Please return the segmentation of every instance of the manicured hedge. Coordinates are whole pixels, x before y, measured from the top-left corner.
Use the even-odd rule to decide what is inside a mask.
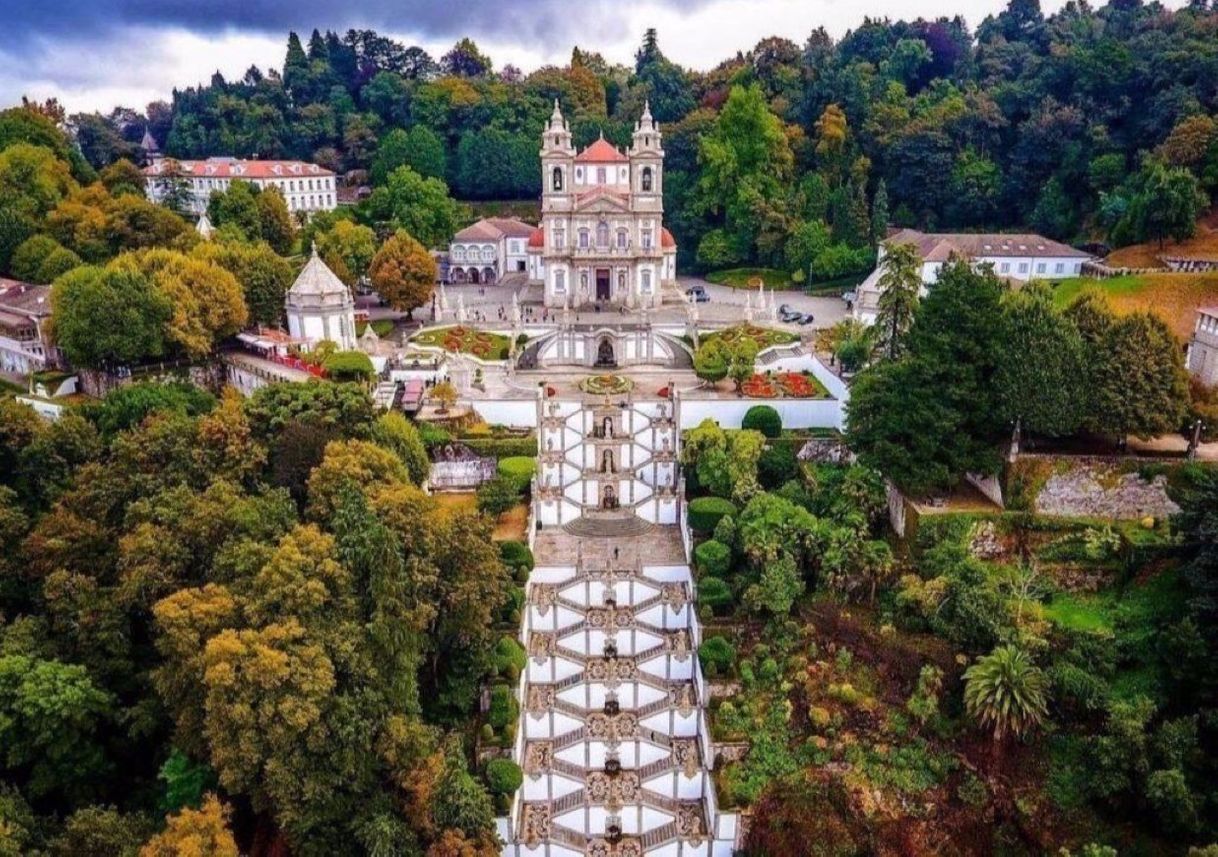
[[[527,661],[527,654],[523,647],[513,638],[506,635],[500,638],[496,645],[493,656],[497,672],[501,675],[506,676],[512,671],[512,667],[516,668],[517,674],[525,668]]]
[[[517,713],[517,708],[515,700],[508,686],[500,684],[492,688],[489,708],[487,718],[487,722],[497,729],[504,728],[514,721]]]
[[[701,543],[694,550],[694,557],[696,566],[702,574],[720,577],[725,577],[731,566],[731,549],[726,545],[713,539]]]
[[[508,540],[499,543],[500,556],[505,565],[513,569],[525,568],[531,572],[535,562],[533,554],[527,545],[518,541]]]
[[[736,516],[738,511],[736,507],[731,501],[717,497],[701,497],[693,500],[689,503],[688,512],[689,523],[693,530],[701,534],[708,534],[712,532],[720,519],[726,515]]]
[[[742,429],[752,429],[760,432],[768,438],[776,438],[780,436],[782,428],[781,418],[776,409],[767,405],[757,405],[749,408],[742,421]]]
[[[468,447],[478,455],[500,459],[519,456],[524,457],[536,456],[538,452],[537,440],[535,436],[522,437],[497,438],[489,437],[461,437],[460,442]]]
[[[536,462],[534,458],[525,456],[514,456],[502,458],[498,461],[498,474],[517,485],[520,492],[524,492],[529,486],[536,469]]]
[[[711,677],[729,673],[736,659],[736,650],[728,640],[720,636],[714,636],[705,640],[699,648],[698,653],[704,672]]]
[[[725,613],[729,611],[734,601],[730,586],[720,577],[706,577],[698,584],[697,594],[699,604],[709,607],[716,613]]]
[[[486,780],[490,791],[495,794],[512,794],[523,784],[523,775],[520,767],[510,759],[497,758],[489,761],[486,767]]]

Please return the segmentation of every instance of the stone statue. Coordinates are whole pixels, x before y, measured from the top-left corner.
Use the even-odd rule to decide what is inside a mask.
[[[513,291],[512,298],[512,310],[511,319],[514,328],[520,325],[521,321],[521,310],[517,293]]]
[[[439,304],[440,317],[442,318],[444,313],[449,312],[449,307],[446,290],[444,283],[441,283],[439,287]]]
[[[744,310],[746,322],[751,323],[754,319],[754,314],[751,296],[751,293],[746,291],[745,310]]]
[[[460,323],[465,323],[467,320],[467,311],[464,302],[463,295],[459,294],[457,298],[456,321]]]

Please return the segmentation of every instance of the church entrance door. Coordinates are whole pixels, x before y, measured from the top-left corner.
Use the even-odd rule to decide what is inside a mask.
[[[611,296],[610,281],[610,277],[611,273],[609,269],[596,269],[596,300],[609,300]]]
[[[595,367],[600,368],[611,368],[616,366],[615,354],[612,341],[608,338],[603,338],[598,345]]]

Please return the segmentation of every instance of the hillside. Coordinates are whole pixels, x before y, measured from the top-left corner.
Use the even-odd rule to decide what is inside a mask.
[[[1167,241],[1161,250],[1156,241],[1123,247],[1111,253],[1105,261],[1109,266],[1138,268],[1162,266],[1161,257],[1210,258],[1218,259],[1218,209],[1210,211],[1208,215],[1197,223],[1197,231],[1194,237],[1182,242]]]
[[[1187,339],[1192,334],[1196,309],[1205,305],[1218,305],[1218,272],[1201,274],[1157,273],[1127,276],[1101,280],[1086,278],[1073,278],[1060,282],[1055,291],[1055,302],[1063,307],[1085,290],[1094,289],[1103,294],[1114,311],[1123,314],[1147,309],[1164,319],[1180,339]]]

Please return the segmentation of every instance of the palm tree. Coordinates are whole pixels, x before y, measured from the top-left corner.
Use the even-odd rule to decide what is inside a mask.
[[[876,323],[881,348],[891,360],[900,355],[903,338],[910,328],[917,305],[922,284],[921,273],[921,261],[914,244],[902,243],[887,247],[881,265],[881,274],[877,284],[881,291],[878,301]]]
[[[1012,645],[998,647],[990,654],[981,658],[963,674],[966,683],[964,695],[967,712],[983,727],[992,728],[995,741],[1000,742],[1010,734],[1021,738],[1042,722],[1047,713],[1046,691],[1047,683],[1044,673],[1030,661],[1022,650]]]

